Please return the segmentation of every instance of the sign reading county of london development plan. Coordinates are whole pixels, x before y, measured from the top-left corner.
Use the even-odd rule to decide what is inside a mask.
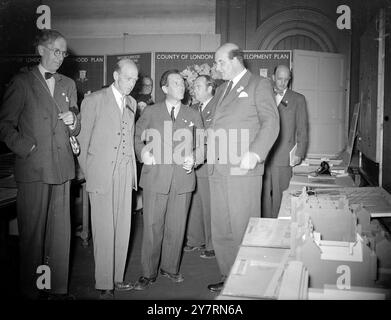
[[[196,70],[204,64],[208,64],[212,73],[213,72],[214,56],[214,52],[155,52],[155,83],[156,81],[155,93],[156,101],[158,102],[164,100],[164,95],[158,84],[163,73],[167,70],[172,69],[176,69],[182,72],[187,69],[194,71]],[[265,77],[271,78],[275,67],[280,64],[291,66],[291,51],[287,50],[269,51],[252,50],[250,51],[244,51],[245,66],[253,73]],[[205,70],[205,68],[200,69]]]

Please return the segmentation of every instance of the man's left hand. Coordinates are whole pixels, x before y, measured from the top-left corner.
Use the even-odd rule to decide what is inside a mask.
[[[255,168],[259,160],[259,158],[256,153],[252,152],[246,152],[242,157],[240,165],[240,168],[244,170],[251,170]]]
[[[60,113],[57,118],[63,121],[65,125],[70,126],[74,124],[76,118],[74,113],[70,111],[66,111],[68,112]]]
[[[184,159],[183,167],[186,171],[186,173],[191,173],[194,165],[194,161],[193,156],[186,156]]]
[[[302,160],[302,158],[298,156],[295,155],[293,159],[293,166],[296,166],[300,164]]]

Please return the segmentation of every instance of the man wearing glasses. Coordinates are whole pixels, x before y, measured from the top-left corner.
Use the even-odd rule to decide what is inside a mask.
[[[70,224],[70,182],[75,176],[74,158],[69,141],[70,135],[76,135],[80,129],[80,123],[71,109],[76,108],[77,91],[74,81],[56,72],[67,55],[67,44],[64,36],[54,30],[42,30],[37,38],[36,49],[41,57],[40,64],[15,76],[11,81],[5,94],[0,112],[0,140],[5,142],[9,149],[16,154],[15,177],[18,186],[17,203],[17,215],[19,232],[21,293],[25,298],[34,299],[46,297],[56,299],[68,298],[68,273],[71,229]],[[42,276],[39,265],[48,265],[44,268],[47,281],[39,281],[38,277]]]

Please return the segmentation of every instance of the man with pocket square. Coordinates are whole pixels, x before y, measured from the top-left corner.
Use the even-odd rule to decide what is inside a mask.
[[[217,49],[215,54],[216,70],[222,74],[222,78],[227,81],[219,87],[216,93],[217,104],[212,124],[207,133],[207,154],[211,199],[212,238],[215,253],[222,277],[220,282],[209,285],[208,289],[214,292],[218,292],[222,290],[226,278],[235,260],[239,247],[250,217],[260,217],[261,203],[262,176],[264,171],[264,162],[269,151],[277,137],[279,130],[279,116],[273,95],[272,86],[269,80],[252,74],[245,68],[243,60],[243,53],[236,44],[226,43]],[[226,139],[222,139],[223,134]]]
[[[37,38],[36,49],[41,58],[39,65],[20,73],[13,78],[3,98],[3,103],[0,113],[0,138],[16,156],[15,177],[18,186],[17,203],[17,213],[19,236],[21,294],[28,299],[42,298],[48,294],[51,299],[68,299],[68,278],[71,231],[70,216],[70,182],[75,176],[74,158],[69,139],[70,135],[76,135],[80,129],[80,123],[75,114],[69,109],[77,108],[77,94],[75,84],[73,80],[56,72],[67,55],[67,43],[64,36],[55,30],[41,30]],[[36,270],[42,264],[49,266],[51,283],[41,286],[37,286],[37,279],[40,275]]]

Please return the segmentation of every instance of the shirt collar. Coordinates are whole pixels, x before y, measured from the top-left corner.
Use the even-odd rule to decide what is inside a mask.
[[[176,105],[167,102],[167,100],[165,100],[165,103],[168,111],[171,112],[172,107],[175,107],[175,111],[176,111],[180,108],[181,104],[181,102],[180,101],[175,104]]]
[[[241,72],[231,80],[232,82],[232,88],[237,84],[247,71],[246,67],[245,69],[241,70],[243,71]]]
[[[201,111],[203,111],[208,103],[212,100],[213,96],[211,97],[207,100],[205,102],[201,103],[202,109]]]
[[[122,100],[124,97],[114,85],[114,82],[111,86],[114,96],[117,102],[120,107],[122,106]]]
[[[47,72],[52,73],[54,73],[50,71],[43,67],[41,63],[39,65],[38,63],[38,68],[41,74],[46,81],[51,79],[53,78],[47,79],[45,77],[45,73]]]

